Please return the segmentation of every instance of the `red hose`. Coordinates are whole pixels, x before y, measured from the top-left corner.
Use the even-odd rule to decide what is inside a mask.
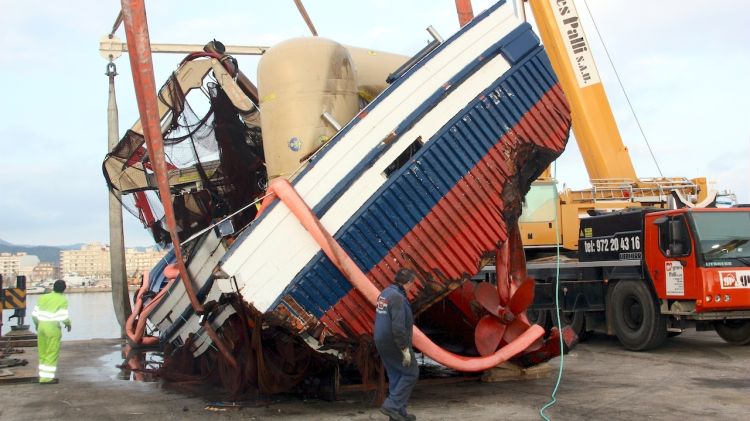
[[[151,336],[144,336],[146,327],[145,322],[152,308],[150,305],[148,311],[141,311],[143,306],[143,296],[148,289],[149,285],[149,274],[147,271],[143,276],[142,284],[137,293],[133,310],[126,322],[125,329],[128,337],[135,345],[154,345],[158,343],[159,338]],[[150,304],[161,299],[160,295],[164,296],[160,292]],[[165,287],[162,291],[166,291]],[[136,324],[136,316],[138,319]]]
[[[472,7],[471,0],[455,0],[456,8],[460,26],[462,27],[472,20],[474,16]]]
[[[268,191],[278,197],[290,210],[315,240],[327,256],[342,273],[369,302],[374,306],[380,291],[366,276],[346,252],[322,225],[320,221],[288,181],[282,178],[277,178],[271,182]],[[544,330],[541,326],[533,325],[517,338],[491,355],[480,357],[469,357],[457,355],[445,350],[433,342],[415,325],[413,331],[414,345],[424,353],[434,360],[446,366],[460,371],[471,372],[482,371],[497,366],[525,350],[544,334]]]

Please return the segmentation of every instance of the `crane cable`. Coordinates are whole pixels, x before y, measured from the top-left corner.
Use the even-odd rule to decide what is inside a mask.
[[[114,22],[110,33],[108,34],[109,38],[112,38],[122,23],[123,19],[123,13],[121,8]]]
[[[554,220],[555,225],[556,255],[555,288],[555,314],[557,322],[557,327],[559,331],[560,361],[556,382],[550,396],[551,400],[544,405],[539,411],[539,415],[546,421],[551,421],[544,412],[549,408],[555,405],[557,402],[556,396],[561,383],[564,366],[564,348],[565,344],[563,339],[561,318],[560,313],[559,291],[560,281],[560,237],[558,215],[558,206],[554,205]],[[554,188],[555,196],[554,204],[559,203],[557,187]],[[553,179],[556,180],[556,160],[553,164]]]
[[[306,23],[313,36],[318,36],[318,34],[301,0],[293,0],[296,6],[302,17]]]
[[[619,85],[623,93],[641,134],[646,144],[650,154],[655,164],[660,177],[664,178],[663,174],[652,149],[641,124],[623,84],[607,48],[607,47],[597,25],[593,15],[590,10],[586,0],[582,0],[590,17],[598,37],[601,42],[609,62],[614,72]]]

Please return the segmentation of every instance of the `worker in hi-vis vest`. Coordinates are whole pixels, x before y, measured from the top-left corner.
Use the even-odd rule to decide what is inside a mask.
[[[60,349],[61,335],[61,322],[70,333],[71,323],[68,312],[68,300],[63,294],[66,288],[66,283],[62,280],[56,280],[53,286],[53,292],[41,296],[38,301],[32,313],[33,320],[35,325],[38,337],[39,379],[40,384],[52,384],[60,382],[56,376],[57,363]]]

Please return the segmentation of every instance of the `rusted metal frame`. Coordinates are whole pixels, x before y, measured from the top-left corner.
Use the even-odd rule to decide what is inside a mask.
[[[148,146],[147,151],[156,175],[159,193],[163,206],[168,229],[173,244],[180,275],[193,308],[197,314],[201,315],[205,312],[202,305],[198,300],[184,262],[176,229],[176,221],[172,204],[170,200],[171,196],[167,174],[160,123],[158,116],[158,106],[148,30],[144,0],[121,0],[131,66],[140,116],[143,124],[145,140]],[[208,320],[203,327],[229,364],[236,368],[238,364],[226,346],[221,340]]]

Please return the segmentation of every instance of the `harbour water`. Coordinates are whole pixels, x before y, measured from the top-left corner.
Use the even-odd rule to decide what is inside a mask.
[[[72,325],[71,332],[63,331],[62,341],[101,338],[119,338],[120,330],[113,308],[111,292],[87,292],[85,293],[66,293],[69,305],[69,312]],[[30,325],[30,329],[34,331],[31,313],[40,295],[27,295],[27,315],[24,323]],[[3,336],[10,331],[10,326],[17,324],[16,319],[7,320],[13,314],[12,310],[2,310],[3,323],[2,332]]]

